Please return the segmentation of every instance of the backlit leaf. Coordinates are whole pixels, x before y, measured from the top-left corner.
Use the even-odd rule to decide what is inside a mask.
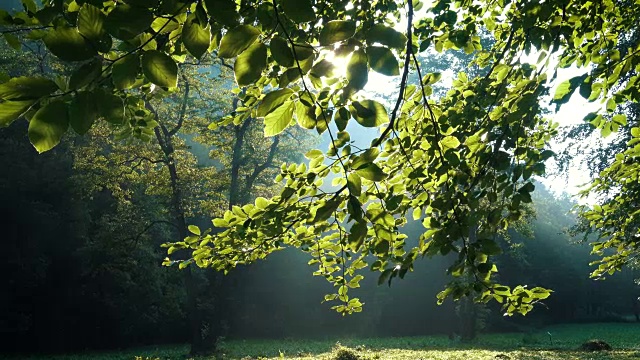
[[[249,85],[257,81],[261,76],[267,65],[267,48],[263,43],[259,42],[251,46],[239,55],[236,60],[234,66],[234,71],[237,82],[239,86],[244,86]]]
[[[253,26],[247,25],[240,25],[228,31],[221,40],[219,49],[218,56],[222,58],[232,58],[237,56],[255,42],[261,32]]]
[[[366,53],[367,51],[368,60],[370,65],[373,70],[384,75],[391,76],[395,76],[399,75],[399,64],[397,60],[392,52],[389,48],[376,46],[372,46],[367,48]]]
[[[105,91],[98,91],[94,96],[97,104],[98,112],[99,116],[103,118],[110,123],[117,125],[123,124],[125,112],[124,111],[124,103],[120,97],[109,92]]]
[[[454,149],[460,146],[460,141],[454,136],[445,136],[440,142],[441,146],[446,150],[447,149]]]
[[[315,14],[310,0],[282,0],[278,3],[280,3],[282,7],[285,14],[293,21],[298,23],[307,22],[315,20]]]
[[[126,40],[131,39],[149,29],[155,17],[152,12],[145,8],[123,4],[118,4],[107,16],[105,22],[105,28],[110,34],[119,39]]]
[[[363,89],[368,81],[368,61],[367,56],[363,50],[359,49],[354,52],[351,57],[347,66],[347,72],[346,76],[350,86],[354,89],[359,90]]]
[[[270,113],[273,109],[278,107],[291,97],[294,92],[293,90],[286,88],[273,91],[265,95],[262,101],[258,107],[256,115],[258,117],[263,117]]]
[[[361,195],[361,192],[362,188],[360,176],[356,173],[350,173],[347,178],[347,183],[349,191],[352,195],[359,196]]]
[[[272,38],[269,45],[272,56],[276,62],[280,65],[284,67],[290,67],[294,65],[294,59],[292,51],[287,42],[284,38],[276,36],[277,37]]]
[[[381,181],[387,178],[387,176],[379,166],[373,163],[371,163],[366,166],[356,170],[356,173],[362,177],[368,180],[376,182]]]
[[[22,46],[22,44],[20,40],[17,36],[14,35],[9,33],[4,33],[6,34],[3,34],[7,44],[15,50],[21,50]]]
[[[23,114],[34,104],[36,100],[24,100],[22,101],[8,101],[0,102],[0,127],[5,127],[10,125],[13,121],[17,119]]]
[[[69,89],[73,90],[78,89],[85,86],[89,84],[93,81],[100,76],[102,69],[102,60],[96,59],[83,65],[72,74],[69,81]]]
[[[207,13],[217,22],[230,27],[236,26],[238,23],[238,18],[239,14],[236,8],[238,6],[234,0],[205,0],[205,4],[207,9]]]
[[[552,102],[556,103],[559,107],[562,104],[567,103],[572,95],[575,91],[582,83],[586,78],[587,74],[582,75],[574,77],[570,79],[559,84],[554,95]]]
[[[295,103],[296,111],[296,118],[297,122],[302,128],[309,129],[314,129],[317,125],[317,120],[315,114],[314,108],[307,105],[303,101],[299,101]]]
[[[322,29],[319,35],[319,39],[320,45],[325,46],[349,39],[355,34],[356,28],[356,24],[354,21],[342,20],[334,20],[326,23]]]
[[[407,40],[406,36],[402,33],[390,27],[380,24],[376,24],[367,32],[366,37],[367,42],[373,45],[377,43],[393,48],[402,49],[406,47]]]
[[[189,224],[188,229],[191,233],[199,236],[201,235],[201,231],[200,231],[199,227],[198,227],[194,225],[190,225]]]
[[[140,57],[136,54],[130,54],[115,62],[112,67],[112,79],[114,86],[118,89],[129,89],[135,85],[140,69]]]
[[[195,58],[199,58],[207,52],[211,42],[211,33],[208,24],[204,26],[200,24],[195,14],[190,14],[183,27],[182,34],[182,40],[186,48]]]
[[[70,104],[69,111],[69,122],[74,131],[80,135],[86,134],[93,124],[98,116],[98,110],[96,102],[95,104],[96,99],[91,92],[78,92]]]
[[[142,70],[146,78],[153,83],[159,86],[169,88],[177,86],[177,77],[178,67],[174,60],[165,53],[154,50],[150,51],[144,52],[141,59]]]
[[[9,100],[17,100],[38,99],[51,94],[57,90],[58,90],[58,86],[52,81],[48,79],[39,77],[15,77],[0,85],[0,99]]]
[[[88,3],[84,3],[78,13],[78,17],[77,24],[79,33],[88,39],[97,44],[102,39],[105,34],[104,25],[106,17],[100,9]]]
[[[385,107],[379,102],[372,100],[364,100],[362,101],[356,101],[351,104],[351,114],[359,124],[365,127],[376,127],[388,122],[390,121]]]
[[[77,29],[64,26],[62,26],[49,30],[43,39],[46,46],[53,54],[62,60],[67,61],[83,61],[91,58],[97,54],[92,45],[79,33]]]
[[[288,127],[293,117],[294,105],[293,101],[287,101],[267,115],[265,116],[264,123],[264,136],[274,136],[280,133]]]
[[[69,124],[68,111],[67,105],[61,101],[55,101],[46,105],[37,111],[31,119],[29,123],[28,131],[28,135],[31,143],[36,149],[40,153],[50,150],[57,145],[68,128]]]

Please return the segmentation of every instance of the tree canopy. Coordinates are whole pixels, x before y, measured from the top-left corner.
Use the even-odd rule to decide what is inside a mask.
[[[42,7],[32,0],[23,0],[24,12],[0,12],[4,38],[18,50],[22,47],[15,34],[24,34],[28,41],[40,44],[71,69],[54,78],[43,76],[12,77],[0,85],[0,125],[7,126],[22,116],[29,120],[28,136],[36,150],[43,153],[56,146],[69,127],[82,135],[99,119],[141,140],[154,131],[153,113],[145,104],[155,92],[173,92],[185,64],[194,63],[210,51],[224,67],[232,63],[240,103],[231,114],[212,124],[212,128],[251,121],[262,123],[264,136],[275,136],[293,126],[328,134],[331,144],[328,149],[308,151],[306,164],[283,164],[275,180],[283,186],[280,195],[233,207],[214,222],[215,232],[190,226],[191,236],[167,246],[170,253],[189,248],[190,259],[165,261],[226,271],[240,264],[250,263],[284,247],[296,247],[310,254],[319,274],[335,285],[335,293],[324,297],[341,313],[360,312],[363,304],[348,291],[358,287],[365,267],[380,273],[380,284],[405,275],[419,257],[458,253],[448,271],[461,280],[450,283],[437,298],[473,296],[479,301],[499,301],[507,314],[525,313],[551,293],[545,289],[501,285],[491,280],[497,269],[490,257],[500,252],[495,236],[523,216],[535,188],[532,177],[545,174],[545,161],[554,155],[548,146],[558,127],[541,115],[557,68],[576,66],[584,73],[560,84],[551,99],[560,107],[576,92],[589,101],[603,103],[603,114],[590,114],[586,120],[605,135],[634,120],[616,112],[617,104],[638,101],[639,45],[620,51],[617,41],[636,32],[636,18],[623,13],[638,6],[638,1],[441,1],[200,0],[131,0],[111,2],[92,0],[45,0]],[[638,216],[638,127],[632,127],[632,137],[593,189],[608,187],[615,193],[606,205],[586,213],[586,218],[612,238],[603,245],[614,249],[621,260],[605,258],[606,269],[616,269],[637,252]],[[441,73],[424,73],[419,58],[445,52],[470,54],[470,64],[480,69],[477,76],[458,72],[443,96],[432,89],[445,85]],[[364,91],[371,71],[399,80],[392,104],[383,104]],[[425,229],[414,247],[399,230],[410,217],[421,221]],[[375,127],[380,131],[367,147],[353,145],[349,132]],[[491,37],[489,48],[481,45],[481,37]],[[531,53],[539,57],[533,64],[524,58]]]

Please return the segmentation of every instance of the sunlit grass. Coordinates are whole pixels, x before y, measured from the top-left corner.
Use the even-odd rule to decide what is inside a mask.
[[[223,359],[262,360],[268,359],[333,360],[351,360],[337,358],[339,349],[343,349],[343,354],[355,354],[359,360],[409,360],[428,359],[467,360],[492,359],[504,360],[527,359],[533,360],[588,359],[600,360],[609,359],[640,359],[640,324],[622,323],[611,324],[558,325],[530,333],[486,334],[471,342],[453,342],[444,336],[382,338],[366,338],[362,339],[350,338],[319,340],[288,339],[280,340],[237,340],[225,341],[217,357],[213,356],[201,358],[205,360]],[[84,360],[88,359],[105,360],[135,359],[140,360],[157,360],[186,359],[187,346],[166,346],[141,348],[117,352],[59,356],[44,356],[18,357],[22,359]],[[578,350],[581,344],[588,340],[597,338],[605,341],[613,346],[614,351],[590,353]]]

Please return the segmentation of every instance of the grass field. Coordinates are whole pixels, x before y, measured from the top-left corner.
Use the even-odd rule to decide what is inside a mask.
[[[527,359],[535,360],[594,359],[640,359],[640,324],[627,323],[611,324],[558,325],[529,334],[515,333],[482,335],[473,342],[465,343],[452,342],[445,336],[352,339],[312,340],[236,340],[224,342],[219,357],[207,357],[202,360],[225,359],[254,360],[258,359],[345,360],[369,360],[380,359],[384,360],[453,359],[468,360],[485,359],[504,360]],[[147,360],[185,360],[188,346],[164,346],[133,349],[127,351],[71,355],[19,357],[11,357],[6,359],[59,360],[122,360],[126,359]],[[581,344],[590,339],[600,339],[609,343],[615,350],[600,352],[586,352],[578,350]]]

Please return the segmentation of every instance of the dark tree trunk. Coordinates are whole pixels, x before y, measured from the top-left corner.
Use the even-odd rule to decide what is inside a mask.
[[[148,101],[145,106],[153,112],[159,124],[154,130],[156,138],[164,156],[163,161],[169,172],[170,178],[171,193],[170,210],[176,226],[179,239],[183,239],[188,236],[187,223],[183,203],[182,190],[178,173],[173,138],[181,129],[186,113],[187,102],[190,89],[189,82],[185,80],[185,91],[181,108],[176,126],[170,130],[161,122],[155,110]],[[217,324],[206,330],[203,321],[205,316],[201,312],[198,305],[198,286],[192,268],[188,267],[182,271],[187,298],[187,308],[191,348],[190,351],[191,355],[209,354],[215,351],[217,335]],[[189,255],[185,252],[182,258],[186,259]]]
[[[235,139],[233,149],[231,167],[229,197],[229,203],[228,208],[230,209],[235,205],[240,204],[241,200],[241,180],[239,177],[240,169],[243,164],[243,148],[245,135],[249,127],[250,121],[246,120],[240,125],[234,126],[234,131]]]

